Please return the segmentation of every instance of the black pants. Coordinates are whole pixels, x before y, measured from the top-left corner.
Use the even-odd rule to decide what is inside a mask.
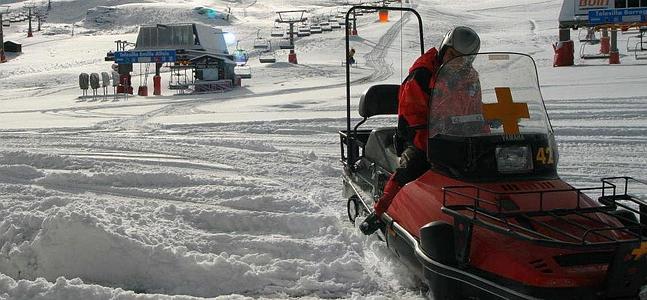
[[[425,153],[414,146],[410,144],[403,152],[400,158],[399,167],[395,170],[394,178],[401,187],[410,182],[416,179],[430,169],[430,165],[427,160]]]

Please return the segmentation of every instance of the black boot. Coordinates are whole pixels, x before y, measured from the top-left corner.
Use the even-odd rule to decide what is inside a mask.
[[[372,212],[360,225],[360,230],[363,234],[367,235],[371,235],[372,234],[383,226],[383,224],[380,219],[375,213],[376,212]]]

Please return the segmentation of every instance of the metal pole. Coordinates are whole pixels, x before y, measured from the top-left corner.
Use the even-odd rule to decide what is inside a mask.
[[[3,30],[3,17],[2,19],[3,14],[4,13],[0,12],[0,63],[2,63],[6,62],[6,59],[4,49]]]
[[[643,235],[647,235],[647,206],[645,205],[641,205],[639,206],[640,216],[640,224],[642,228],[642,233]]]
[[[32,28],[32,7],[28,7],[28,16],[29,22],[28,33],[27,37],[33,37]]]
[[[294,30],[294,23],[290,22],[292,23],[289,23],[290,31],[289,36],[289,40],[290,46],[294,47],[294,36],[293,38]]]
[[[610,41],[609,64],[620,64],[620,58],[618,49],[617,44],[617,30],[615,27],[611,28]]]
[[[559,31],[559,41],[569,41],[570,39],[570,28],[560,28]]]
[[[612,28],[611,33],[610,50],[614,52],[618,52],[617,43],[617,32],[616,28]]]

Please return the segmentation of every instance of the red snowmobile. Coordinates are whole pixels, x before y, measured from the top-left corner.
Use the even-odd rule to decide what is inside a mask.
[[[453,80],[460,80],[461,68],[469,68],[479,76],[482,105],[481,112],[455,113],[450,100],[432,106],[428,122],[430,133],[427,156],[432,169],[401,189],[382,218],[383,228],[376,233],[408,267],[429,285],[435,299],[638,299],[642,287],[647,284],[647,200],[634,195],[637,190],[647,195],[647,183],[628,177],[606,178],[595,188],[575,188],[560,179],[557,173],[558,154],[553,132],[540,91],[535,62],[530,56],[517,53],[482,53],[460,57],[443,64],[435,79],[450,85]],[[359,100],[359,114],[363,119],[351,128],[350,87],[347,87],[347,129],[340,131],[341,159],[344,166],[343,183],[349,218],[352,222],[372,211],[373,204],[380,196],[387,178],[394,172],[399,160],[394,145],[395,126],[363,129],[372,116],[397,114],[397,97],[399,85],[375,85],[366,90]],[[442,96],[433,91],[430,102]]]

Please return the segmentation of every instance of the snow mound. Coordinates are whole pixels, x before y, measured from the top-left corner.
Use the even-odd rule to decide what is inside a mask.
[[[185,4],[167,3],[135,3],[116,6],[98,6],[88,10],[84,20],[84,27],[106,29],[121,30],[147,24],[186,23],[192,23],[190,22],[203,23],[212,26],[225,26],[229,25],[229,21],[219,18],[211,18],[199,13],[199,11]]]
[[[65,293],[65,298],[76,293],[124,293],[122,289],[138,292],[209,297],[220,295],[275,295],[279,292],[289,296],[301,296],[315,294],[321,297],[333,297],[347,294],[348,290],[373,284],[364,274],[356,253],[347,251],[348,246],[338,240],[339,233],[332,227],[325,225],[336,221],[335,217],[314,217],[304,214],[264,216],[260,214],[235,212],[224,213],[220,210],[197,210],[170,205],[160,208],[156,217],[140,215],[137,211],[151,209],[149,204],[142,204],[141,208],[107,206],[104,212],[79,200],[65,210],[53,206],[38,215],[18,212],[11,213],[0,226],[0,240],[3,244],[0,259],[0,267],[5,275],[0,277],[0,294],[12,295],[21,293],[25,295]],[[205,239],[202,243],[209,241],[208,253],[198,252],[207,245],[197,246],[169,245],[170,242],[147,238],[147,230],[157,230],[155,225],[161,222],[173,222],[177,224],[175,231],[193,228],[204,232],[194,232],[190,236],[201,236]],[[259,233],[264,231],[270,233],[270,229],[282,231],[284,236],[273,234],[258,236],[247,235],[241,232]],[[81,290],[74,287],[84,283],[101,285]],[[15,281],[5,276],[36,281]],[[110,291],[103,287],[118,288]],[[41,277],[55,284],[46,283]]]
[[[92,168],[93,164],[87,160],[70,158],[65,156],[38,153],[23,151],[11,151],[9,152],[4,152],[0,153],[0,165],[20,165],[29,166],[36,169],[48,169],[71,170],[87,169]],[[35,176],[34,171],[29,171],[30,176]]]
[[[58,173],[52,174],[38,181],[43,184],[64,186],[79,185],[107,186],[120,187],[174,187],[198,185],[204,183],[199,181],[194,180],[187,176],[170,173],[154,173],[144,174],[134,173],[112,174],[100,174],[88,175],[81,173]]]
[[[31,180],[45,176],[44,173],[30,166],[24,165],[14,165],[10,166],[0,165],[0,182],[7,180]]]
[[[40,300],[63,299],[121,299],[144,300],[156,299],[163,300],[169,299],[176,300],[183,300],[202,299],[189,296],[173,296],[157,294],[152,295],[148,294],[138,294],[132,291],[125,291],[119,288],[115,289],[92,284],[88,285],[78,278],[68,280],[63,277],[58,277],[54,283],[49,282],[43,278],[39,278],[34,281],[24,280],[17,281],[5,275],[0,273],[0,295],[3,299],[22,300]],[[234,300],[251,298],[237,295],[231,295],[226,297],[217,297],[213,299],[230,299]]]

